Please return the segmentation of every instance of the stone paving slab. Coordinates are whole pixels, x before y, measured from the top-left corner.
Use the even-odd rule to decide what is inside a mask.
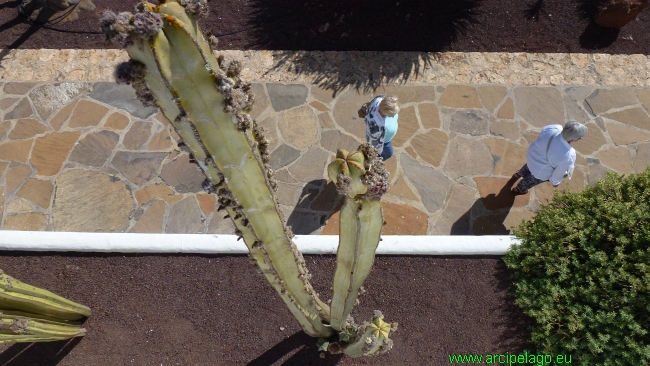
[[[272,164],[277,171],[279,201],[290,226],[299,234],[336,234],[340,201],[332,184],[327,182],[326,168],[338,147],[353,149],[364,140],[364,123],[356,114],[360,105],[379,93],[396,94],[401,103],[398,134],[395,138],[395,156],[386,162],[393,186],[385,198],[386,234],[504,234],[523,219],[530,219],[555,190],[548,183],[535,187],[529,194],[515,197],[510,192],[512,174],[525,163],[525,150],[543,126],[574,118],[589,126],[587,137],[573,145],[579,155],[573,179],[559,186],[576,192],[602,178],[606,172],[635,173],[650,167],[650,88],[646,86],[614,87],[584,85],[563,86],[421,83],[381,86],[374,92],[347,87],[336,92],[310,83],[263,82],[252,85],[258,99],[252,113],[269,132]],[[202,175],[190,161],[188,153],[177,146],[178,136],[163,115],[138,103],[132,90],[106,81],[22,82],[0,82],[0,229],[15,230],[180,233],[235,233],[231,223],[215,211],[215,198],[201,191]]]

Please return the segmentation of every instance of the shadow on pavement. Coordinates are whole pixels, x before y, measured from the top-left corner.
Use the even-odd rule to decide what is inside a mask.
[[[334,184],[323,179],[317,179],[309,182],[304,186],[299,198],[298,202],[294,205],[294,209],[288,218],[286,224],[291,227],[294,234],[301,235],[306,235],[312,233],[325,225],[327,221],[335,212],[339,210],[342,197],[337,192]]]

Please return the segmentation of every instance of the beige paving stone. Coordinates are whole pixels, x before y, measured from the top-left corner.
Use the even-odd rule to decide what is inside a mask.
[[[329,114],[329,113],[324,112],[326,113],[319,113],[318,118],[321,128],[325,130],[330,129],[335,129],[336,127],[335,123],[334,122]]]
[[[588,167],[588,183],[591,187],[601,179],[605,177],[607,172],[614,172],[614,171],[602,165],[598,164],[590,164]]]
[[[149,143],[147,145],[147,150],[167,150],[171,149],[174,145],[172,138],[168,130],[162,130],[153,136]]]
[[[327,106],[320,102],[316,101],[312,101],[309,105],[319,112],[324,112],[329,110],[329,108]]]
[[[398,115],[398,129],[397,133],[391,141],[393,147],[400,147],[404,146],[407,141],[416,134],[420,127],[417,119],[414,107],[407,107],[401,109]],[[365,133],[364,135],[364,142],[365,140]]]
[[[497,115],[498,118],[507,119],[513,119],[514,117],[514,103],[512,99],[513,98],[508,98],[504,103],[499,109]]]
[[[4,213],[4,204],[5,200],[6,190],[4,186],[0,185],[0,217],[1,219]],[[0,218],[0,223],[1,225],[2,221]]]
[[[93,126],[97,126],[106,114],[108,112],[108,108],[88,100],[80,100],[77,104],[71,117],[68,123],[68,128],[77,128]]]
[[[19,197],[21,197],[45,209],[49,209],[54,187],[50,181],[39,180],[34,178],[28,180],[16,194]]]
[[[402,204],[383,202],[382,205],[384,216],[385,225],[382,229],[382,235],[426,235],[428,227],[428,215],[414,207],[406,204]],[[335,211],[327,221],[321,232],[321,235],[339,235],[340,211]]]
[[[360,141],[348,135],[346,135],[336,130],[331,130],[327,131],[321,132],[320,146],[335,155],[338,149],[343,149],[349,151],[355,151],[358,147],[360,145]]]
[[[494,138],[486,138],[484,141],[488,147],[495,162],[494,170],[493,170],[492,175],[497,176],[511,176],[523,166],[526,162],[526,148],[520,145],[503,140]]]
[[[529,203],[530,197],[530,192],[524,195],[515,195],[511,190],[514,186],[516,182],[514,179],[510,178],[484,177],[473,177],[482,203],[487,210],[496,210],[508,207],[518,207],[525,206]]]
[[[134,150],[141,148],[144,143],[150,138],[153,124],[151,122],[143,121],[135,121],[131,126],[129,130],[125,135],[122,143],[127,149]]]
[[[438,104],[441,105],[454,108],[482,108],[483,106],[480,101],[478,92],[475,87],[463,85],[453,85],[453,84],[446,87],[440,98]]]
[[[12,140],[20,140],[30,138],[43,133],[47,131],[48,127],[44,125],[39,121],[35,119],[18,119],[13,128],[8,135],[8,138]]]
[[[551,87],[534,87],[520,86],[514,88],[514,95],[515,109],[516,113],[532,126],[540,128],[552,124],[559,124],[564,125],[564,104],[560,93],[558,89]]]
[[[630,149],[624,146],[610,146],[607,150],[603,150],[599,151],[596,157],[601,161],[601,163],[610,168],[619,172],[628,173],[632,173],[632,158],[630,153]]]
[[[56,179],[56,197],[52,209],[53,225],[55,231],[110,232],[123,232],[129,227],[129,216],[134,212],[134,205],[132,197],[127,185],[116,177],[112,177],[107,174],[79,169],[62,172]]]
[[[9,120],[23,118],[28,118],[34,115],[34,113],[31,105],[29,102],[28,98],[23,98],[12,110],[5,114],[4,119]]]
[[[397,96],[400,104],[415,102],[435,101],[436,98],[435,87],[427,85],[409,86],[385,85],[380,87],[375,91],[374,95],[385,94],[388,96]]]
[[[8,82],[4,87],[3,91],[5,94],[16,95],[25,95],[34,87],[39,84],[34,82]]]
[[[411,141],[411,146],[422,159],[434,167],[439,167],[447,147],[449,139],[446,133],[438,130],[432,130],[426,133],[415,136]]]
[[[33,143],[32,139],[28,140],[9,142],[7,142],[0,144],[0,159],[8,161],[26,162]]]
[[[485,86],[481,86],[477,88],[480,98],[484,106],[491,112],[503,101],[507,91],[507,87],[500,85],[489,85]]]
[[[600,115],[612,109],[620,108],[636,104],[635,92],[631,89],[625,88],[616,88],[614,89],[598,89],[588,97],[585,100],[595,115]]]
[[[646,142],[638,145],[637,148],[637,152],[634,158],[633,165],[633,169],[635,173],[640,173],[644,171],[648,167],[650,167],[650,142]]]
[[[216,201],[216,196],[213,194],[196,194],[196,198],[198,202],[201,209],[206,216],[210,214],[215,209]]]
[[[9,215],[5,219],[4,230],[34,231],[42,231],[46,230],[47,226],[47,218],[45,215],[38,213],[21,213],[23,214]]]
[[[50,133],[42,137],[35,139],[34,145],[29,162],[35,169],[37,175],[50,176],[57,174],[60,170],[64,162],[68,157],[72,148],[75,144],[80,135],[80,131],[72,132]]]
[[[119,140],[119,135],[114,132],[106,130],[91,132],[81,139],[75,146],[69,158],[72,161],[94,167],[100,167],[105,164],[107,160],[111,155]]]
[[[117,130],[123,130],[127,127],[130,122],[128,116],[118,112],[113,112],[107,119],[104,124],[104,127],[111,128]],[[166,120],[163,115],[164,120]],[[161,115],[163,114],[158,114]]]
[[[63,125],[68,119],[72,114],[78,102],[74,102],[67,105],[58,111],[50,121],[49,124],[55,131],[59,131]]]
[[[413,159],[417,159],[418,157],[417,153],[415,151],[412,146],[408,146],[403,150],[405,150],[407,154],[411,156]]]
[[[2,177],[4,173],[6,168],[9,166],[10,162],[8,162],[0,161],[0,178]]]
[[[609,113],[604,114],[603,117],[607,118],[631,125],[645,130],[650,132],[650,118],[640,106],[637,106],[632,108],[620,111]]]
[[[639,89],[641,90],[637,90],[637,96],[642,105],[648,113],[649,111],[650,113],[650,89]]]
[[[524,208],[515,208],[510,210],[507,215],[503,222],[504,227],[511,233],[517,227],[524,221],[528,222],[529,221],[533,221],[536,213],[528,209]]]
[[[161,179],[169,186],[173,188],[177,193],[201,192],[203,191],[202,184],[206,179],[204,174],[197,165],[196,163],[190,162],[189,154],[183,154],[165,163],[160,174]]]
[[[399,198],[416,201],[419,201],[419,199],[408,186],[405,181],[403,177],[399,176],[394,184],[390,187],[389,194],[393,195]]]
[[[136,223],[129,231],[135,233],[163,233],[163,221],[165,210],[165,202],[161,200],[156,200],[148,207],[144,213]]]
[[[299,185],[287,184],[279,181],[277,188],[276,195],[279,204],[289,206],[297,206],[299,202],[301,194],[301,190]]]
[[[5,177],[6,177],[6,182],[7,192],[12,192],[22,184],[32,173],[32,169],[26,164],[20,164],[7,170]]]
[[[153,184],[139,190],[135,192],[135,197],[139,205],[144,205],[150,201],[155,198],[162,197],[170,196],[174,194],[173,190],[166,185],[158,184]]]
[[[255,101],[252,108],[250,113],[252,117],[256,119],[260,117],[270,104],[270,101],[264,89],[264,85],[260,83],[251,83],[251,89],[255,97]]]
[[[268,151],[274,151],[280,144],[280,137],[277,131],[277,124],[278,116],[271,116],[265,118],[258,122],[260,127],[264,128],[264,134],[265,138],[269,141],[268,147]]]
[[[449,151],[442,170],[451,178],[454,179],[462,176],[483,175],[488,174],[492,169],[494,163],[489,150],[483,141],[479,141],[458,136],[449,142]]]
[[[321,87],[323,86],[316,85],[312,85],[310,89],[311,95],[316,99],[326,104],[327,104],[331,103],[334,99],[334,91]]]
[[[333,117],[339,127],[362,140],[365,140],[366,128],[363,119],[358,117],[358,111],[362,104],[368,102],[372,99],[372,95],[368,94],[359,94],[354,90],[348,89],[337,98],[332,109]],[[400,112],[399,122],[401,127],[402,117]]]
[[[585,137],[581,140],[573,142],[571,145],[576,151],[584,155],[592,155],[607,143],[605,138],[603,134],[596,124],[591,122],[584,125],[589,129]]]
[[[0,122],[0,141],[1,141],[6,132],[12,127],[12,122],[10,121],[3,121],[5,122]]]
[[[290,145],[302,151],[306,150],[310,146],[315,143],[318,133],[318,121],[314,112],[309,106],[301,106],[284,112],[279,123],[280,131],[285,141]]]
[[[608,133],[616,145],[625,145],[630,144],[636,142],[641,142],[650,140],[650,133],[643,130],[638,129],[629,125],[612,121],[606,120],[605,125]]]
[[[579,169],[575,169],[571,180],[565,177],[557,188],[556,188],[549,182],[542,183],[534,187],[536,197],[541,204],[546,204],[552,199],[554,192],[563,192],[565,189],[571,192],[580,192],[585,188],[586,178],[585,174]]]
[[[30,212],[34,211],[33,207],[26,201],[22,199],[15,199],[9,202],[8,203],[6,209],[7,214],[12,214],[22,212]]]
[[[452,188],[448,202],[446,206],[441,213],[440,217],[436,222],[431,234],[436,235],[470,235],[470,210],[475,202],[475,191],[462,184],[455,183]]]
[[[289,172],[298,179],[304,182],[308,182],[317,179],[322,179],[324,174],[325,166],[328,161],[329,154],[320,148],[310,147],[296,162],[289,167]]]
[[[166,202],[170,205],[171,205],[179,201],[184,198],[185,198],[185,196],[181,194],[177,194],[179,195],[165,196],[163,197]]]
[[[196,200],[192,197],[187,197],[172,205],[171,205],[165,228],[165,233],[199,233],[203,231],[203,225],[201,212]]]
[[[439,113],[436,103],[421,103],[417,106],[420,118],[420,121],[424,129],[435,128],[440,128],[441,124]]]
[[[520,136],[519,126],[516,122],[497,120],[492,120],[490,123],[490,134],[503,137],[513,141],[519,140]]]
[[[222,234],[226,235],[227,234],[231,235],[235,234],[235,227],[230,218],[223,218],[223,216],[219,214],[214,214],[210,220],[210,222],[208,226],[207,233],[214,234]]]

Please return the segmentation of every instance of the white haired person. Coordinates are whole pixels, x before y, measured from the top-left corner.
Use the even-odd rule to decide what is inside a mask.
[[[576,153],[570,144],[583,138],[586,134],[588,130],[586,126],[576,121],[570,120],[562,129],[562,125],[553,125],[545,126],[541,131],[537,139],[529,146],[526,156],[527,162],[518,172],[514,174],[515,178],[523,178],[512,191],[517,194],[526,194],[530,188],[549,180],[556,188],[565,176],[571,178],[575,165]]]
[[[389,159],[393,154],[393,146],[390,142],[397,132],[398,126],[398,114],[400,109],[397,97],[387,97],[383,94],[376,97],[371,101],[364,119],[366,126],[366,138],[367,142],[378,150],[378,154],[385,160]]]

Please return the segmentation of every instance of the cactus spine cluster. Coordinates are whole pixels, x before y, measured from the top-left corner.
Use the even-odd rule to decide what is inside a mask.
[[[351,191],[355,192],[354,200],[344,217],[355,222],[345,228],[345,235],[353,234],[340,251],[339,257],[352,256],[351,260],[340,260],[335,281],[335,293],[336,305],[336,325],[332,323],[330,307],[319,299],[310,282],[311,276],[299,251],[293,242],[290,228],[286,227],[275,196],[276,184],[269,162],[268,142],[256,122],[248,113],[254,101],[249,85],[239,78],[240,65],[236,60],[227,65],[221,57],[215,58],[211,46],[216,45],[216,38],[209,35],[207,41],[200,31],[195,17],[208,14],[206,0],[162,1],[158,6],[144,1],[135,6],[136,14],[104,12],[100,22],[108,40],[119,43],[126,48],[131,60],[116,68],[116,81],[133,85],[139,99],[146,105],[158,105],[191,151],[194,158],[207,177],[204,187],[218,195],[219,210],[225,210],[234,223],[238,235],[243,238],[257,266],[281,297],[308,335],[323,338],[333,352],[343,352],[352,356],[376,353],[390,349],[390,324],[388,329],[378,313],[370,323],[357,326],[349,315],[361,284],[370,270],[383,221],[378,198],[387,188],[385,176],[377,173],[381,164],[374,149],[368,147],[355,158],[363,172],[350,176]],[[347,171],[342,171],[340,187],[344,191]],[[384,333],[371,330],[379,326]],[[351,275],[357,269],[359,274]]]
[[[66,299],[51,292],[37,287],[26,284],[0,271],[0,343],[20,342],[56,341],[85,335],[86,330],[80,327],[80,321],[91,315],[91,310],[85,306]]]

